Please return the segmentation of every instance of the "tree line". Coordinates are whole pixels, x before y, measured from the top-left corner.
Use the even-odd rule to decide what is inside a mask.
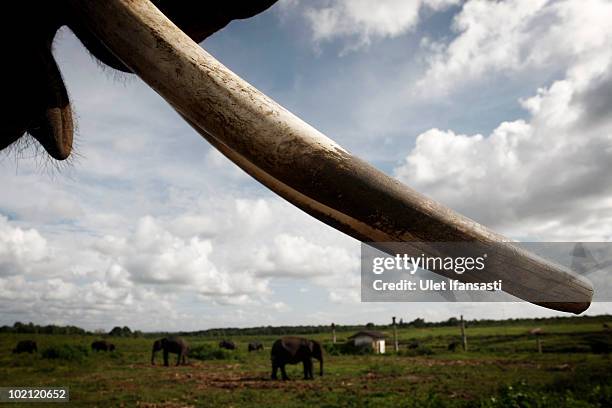
[[[28,323],[16,322],[11,326],[4,325],[0,327],[0,333],[16,333],[39,334],[53,334],[76,335],[80,335],[89,334],[89,332],[77,326],[41,325],[33,324],[32,322]]]
[[[107,333],[94,332],[75,326],[69,325],[65,326],[55,325],[40,325],[30,322],[28,323],[16,322],[11,326],[6,325],[0,326],[0,333],[40,334],[77,335],[106,334],[113,337],[139,337],[144,335],[140,330],[132,331],[128,326],[121,327],[117,326]]]
[[[77,335],[106,334],[113,337],[130,337],[153,336],[175,334],[183,336],[205,336],[216,337],[262,335],[282,336],[287,335],[308,335],[330,331],[330,325],[273,326],[266,326],[246,328],[215,328],[204,330],[174,333],[164,332],[154,332],[144,333],[138,330],[133,331],[127,326],[122,327],[116,326],[107,333],[93,332],[71,325],[64,326],[56,325],[39,325],[31,323],[16,322],[11,326],[5,325],[0,327],[0,333],[60,334],[65,335]],[[612,319],[612,315],[600,315],[598,316],[563,316],[539,318],[519,318],[499,320],[489,319],[483,319],[465,320],[465,324],[470,327],[528,325],[544,325],[548,323],[572,322],[609,323]],[[438,322],[428,322],[421,318],[417,318],[409,322],[404,322],[403,318],[399,318],[398,328],[457,327],[460,321],[454,316],[446,320]],[[383,330],[391,328],[391,322],[387,324],[382,324],[367,323],[363,325],[344,325],[336,324],[335,328],[337,332],[362,330],[365,328],[371,330]]]

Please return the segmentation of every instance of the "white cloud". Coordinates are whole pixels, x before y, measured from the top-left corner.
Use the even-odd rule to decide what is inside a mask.
[[[271,306],[274,311],[279,312],[288,312],[292,310],[290,306],[289,306],[283,302],[276,302],[271,305]]]
[[[420,84],[423,90],[447,92],[482,80],[484,76],[496,74],[498,80],[514,73],[531,76],[544,72],[565,76],[518,103],[528,112],[528,119],[502,122],[488,135],[467,135],[448,130],[431,129],[417,136],[416,145],[395,172],[396,176],[415,188],[488,225],[520,239],[531,238],[554,240],[610,240],[609,226],[612,219],[612,190],[607,183],[612,152],[612,119],[610,115],[612,104],[612,50],[609,46],[612,39],[612,3],[598,0],[578,1],[513,0],[490,2],[472,0],[465,3],[460,13],[455,16],[454,27],[458,34],[449,44],[434,44],[427,71]]]
[[[609,112],[612,105],[612,50],[576,61],[570,68],[566,78],[538,91],[536,95],[521,102],[531,115],[528,121],[519,120],[501,123],[490,135],[465,135],[433,129],[418,136],[415,148],[407,156],[403,164],[395,169],[395,175],[408,184],[491,226],[502,229],[518,238],[529,236],[546,240],[612,240],[609,227],[612,220],[612,188],[609,183],[612,158],[612,116]],[[603,113],[603,106],[607,106],[607,114]]]
[[[31,272],[33,264],[40,263],[46,260],[49,254],[46,240],[40,234],[36,229],[24,229],[12,226],[6,217],[0,215],[0,276],[15,275]]]
[[[447,44],[425,39],[422,44],[432,52],[427,58],[429,67],[419,84],[421,92],[448,91],[459,84],[464,86],[490,73],[528,72],[534,69],[544,69],[554,74],[560,68],[582,58],[587,58],[601,51],[607,54],[612,36],[612,29],[609,23],[612,19],[612,3],[605,0],[562,0],[558,1],[542,0],[511,0],[490,2],[477,0],[470,0],[465,3],[460,13],[455,16],[453,28],[458,35]]]
[[[421,9],[425,7],[435,10],[439,10],[454,4],[458,4],[460,0],[380,0],[376,1],[364,0],[333,0],[321,7],[308,7],[305,11],[305,15],[310,24],[315,42],[327,41],[337,38],[348,38],[350,43],[345,50],[356,49],[370,44],[373,40],[396,37],[413,29],[418,22]]]
[[[267,276],[312,278],[326,276],[343,275],[348,272],[356,272],[359,267],[359,260],[345,248],[318,244],[309,241],[303,237],[282,233],[274,237],[272,245],[260,248],[256,266],[260,275]]]
[[[97,246],[113,263],[107,274],[115,284],[129,279],[133,283],[156,285],[169,285],[168,290],[175,291],[175,287],[212,297],[241,296],[247,294],[258,294],[266,293],[268,289],[265,281],[256,281],[253,277],[239,271],[229,271],[225,265],[217,266],[211,259],[213,244],[211,240],[194,237],[184,239],[174,235],[161,225],[159,221],[147,215],[139,220],[133,233],[127,238],[107,236]]]

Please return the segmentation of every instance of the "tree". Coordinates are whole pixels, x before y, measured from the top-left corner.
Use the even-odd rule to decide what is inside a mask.
[[[411,326],[416,327],[418,328],[427,326],[426,325],[425,320],[422,318],[417,318],[408,324]]]
[[[119,337],[121,337],[123,332],[121,327],[115,326],[109,333],[110,336]]]

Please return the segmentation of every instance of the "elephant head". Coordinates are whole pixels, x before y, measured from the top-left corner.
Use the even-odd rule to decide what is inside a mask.
[[[60,0],[43,2],[9,2],[3,6],[9,24],[3,24],[6,52],[11,59],[0,68],[5,80],[3,120],[0,124],[0,149],[7,147],[27,132],[37,140],[54,159],[62,160],[69,156],[72,148],[73,123],[67,92],[51,52],[53,38],[59,26],[68,25],[96,57],[113,68],[135,73],[172,105],[204,138],[253,177],[296,206],[329,225],[361,241],[378,243],[379,248],[395,256],[397,250],[384,243],[409,242],[419,254],[433,252],[424,242],[473,242],[488,247],[495,246],[489,257],[488,270],[449,276],[465,282],[486,282],[502,279],[505,291],[518,297],[557,310],[579,313],[589,307],[593,291],[591,284],[567,270],[512,245],[509,240],[405,186],[359,159],[264,95],[225,67],[196,44],[235,18],[246,18],[268,8],[275,0],[180,1],[162,0]]]
[[[151,352],[151,365],[155,365],[155,354],[159,351],[166,350],[168,347],[168,339],[164,337],[163,339],[155,340],[153,343],[153,349]]]
[[[309,347],[311,351],[312,355],[311,356],[317,360],[319,361],[320,369],[320,376],[323,376],[323,353],[322,348],[319,342],[313,340],[309,340]]]

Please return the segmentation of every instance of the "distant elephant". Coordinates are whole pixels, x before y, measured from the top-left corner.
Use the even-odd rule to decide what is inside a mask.
[[[12,351],[14,354],[22,353],[26,352],[32,354],[30,353],[36,352],[38,351],[37,344],[35,341],[29,340],[22,340],[24,341],[19,341],[16,346]]]
[[[248,350],[249,352],[263,350],[263,348],[264,348],[262,343],[258,341],[254,341],[256,342],[250,342],[248,345]]]
[[[458,347],[459,347],[460,343],[458,341],[454,341],[448,344],[448,351],[455,352]]]
[[[229,350],[235,350],[236,348],[235,344],[233,341],[223,340],[219,342],[219,347],[222,348]]]
[[[97,340],[99,341],[94,341],[91,345],[92,350],[95,351],[115,351],[115,345],[107,341],[103,340]]]
[[[312,358],[317,359],[320,363],[320,376],[323,376],[323,354],[321,345],[316,341],[298,337],[284,337],[275,341],[272,347],[271,353],[272,371],[271,379],[277,379],[277,370],[280,368],[283,380],[288,380],[285,369],[285,364],[296,364],[302,362],[304,369],[304,379],[313,379],[313,370]]]
[[[189,346],[183,339],[175,337],[169,337],[160,339],[154,342],[152,350],[151,364],[155,366],[155,358],[156,352],[163,350],[164,366],[168,366],[168,354],[170,353],[177,354],[177,361],[176,366],[178,366],[182,363],[183,365],[186,364],[186,357],[189,351]]]
[[[411,341],[408,345],[408,349],[416,349],[420,347],[421,345],[422,344],[418,341],[414,340],[415,341]]]

